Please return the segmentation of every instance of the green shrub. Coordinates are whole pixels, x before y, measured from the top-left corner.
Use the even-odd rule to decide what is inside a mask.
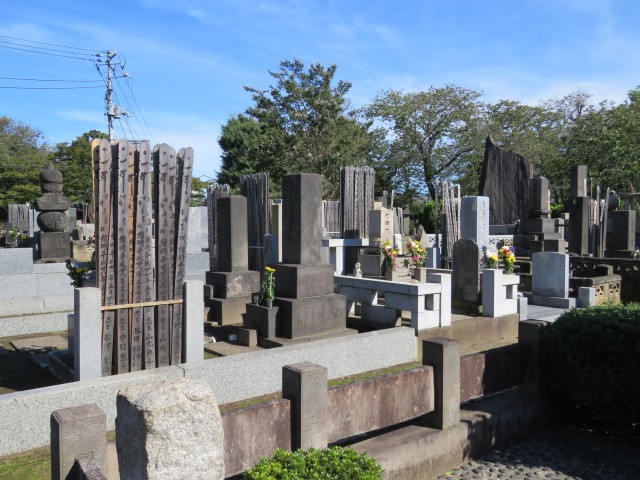
[[[290,452],[278,449],[270,459],[263,458],[255,466],[244,473],[243,480],[323,480],[327,479],[342,480],[380,480],[383,470],[373,458],[364,453],[360,453],[348,448],[332,447],[327,449],[319,450],[311,448],[307,451],[298,450],[294,452]]]
[[[543,383],[551,395],[556,396],[591,426],[597,429],[637,435],[640,431],[640,322],[640,304],[626,304],[574,309],[566,312],[544,330],[541,340],[541,369]]]

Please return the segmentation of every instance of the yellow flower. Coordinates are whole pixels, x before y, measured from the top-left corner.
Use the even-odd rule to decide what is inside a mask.
[[[275,269],[271,267],[268,266],[265,268],[267,272],[271,273],[275,272]]]

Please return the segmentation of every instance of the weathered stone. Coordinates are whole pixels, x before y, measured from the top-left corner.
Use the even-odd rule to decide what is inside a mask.
[[[316,264],[321,262],[322,235],[321,218],[321,207],[322,175],[302,173],[285,175],[282,179],[283,211],[282,257],[283,263],[298,264]]]
[[[528,210],[529,188],[529,181],[532,177],[533,168],[530,161],[518,154],[510,150],[501,149],[493,143],[492,139],[488,136],[485,142],[484,160],[480,177],[480,184],[479,193],[483,196],[489,197],[490,207],[490,221],[492,225],[512,224],[518,220],[526,217]]]
[[[460,239],[471,239],[479,246],[489,246],[489,197],[463,197],[461,200],[460,235]]]
[[[92,457],[103,470],[105,466],[106,440],[106,419],[105,415],[96,404],[89,404],[54,411],[51,416],[51,480],[63,480],[68,478],[76,458],[87,456]]]
[[[61,232],[51,232],[41,231],[39,234],[39,243],[40,259],[64,259],[69,257],[71,253],[71,244],[69,234],[63,231]]]
[[[209,311],[207,320],[211,322],[215,322],[221,325],[237,324],[243,322],[243,317],[246,312],[246,307],[251,301],[251,295],[243,297],[227,298],[213,298],[205,300],[205,306],[209,307]]]
[[[255,329],[260,337],[267,338],[274,338],[276,335],[276,321],[279,308],[276,306],[270,307],[252,304],[246,304],[246,314],[243,320],[243,326],[248,329]]]
[[[532,255],[532,293],[536,295],[565,298],[568,297],[569,281],[569,256],[566,254],[551,252],[537,252]]]
[[[577,197],[569,200],[565,205],[565,210],[567,210],[570,216],[568,240],[568,246],[569,252],[583,256],[589,254],[588,243],[588,236],[590,201],[589,197]]]
[[[299,298],[334,294],[333,273],[333,268],[329,264],[306,265],[278,264],[276,267],[276,276],[275,295],[279,297]]]
[[[394,226],[394,218],[392,209],[380,208],[382,209],[372,210],[369,213],[368,233],[370,241],[372,245],[378,245],[386,241],[390,241],[393,242]]]
[[[454,244],[453,249],[452,263],[453,268],[452,279],[452,306],[457,309],[461,309],[469,311],[477,310],[479,303],[478,295],[480,290],[479,259],[481,250],[473,240],[467,239],[462,239]]]
[[[323,333],[346,328],[346,299],[344,295],[335,294],[325,296],[294,299],[276,297],[275,303],[279,308],[277,324],[277,337],[294,338]]]
[[[283,397],[292,400],[291,422],[292,436],[291,434],[292,449],[301,449],[306,450],[310,448],[322,449],[326,448],[328,439],[327,430],[327,382],[328,372],[327,368],[310,362],[303,362],[283,367]]]
[[[37,223],[41,230],[45,232],[66,232],[68,225],[68,219],[67,215],[63,212],[57,211],[47,211],[40,214],[37,219]]]
[[[546,177],[538,176],[530,180],[529,199],[529,215],[546,215],[550,214],[549,197],[549,181]]]
[[[215,297],[228,299],[241,297],[245,297],[260,290],[260,276],[259,272],[252,271],[219,272],[206,272],[206,284],[214,286]]]
[[[587,187],[587,165],[575,165],[571,166],[570,173],[570,198],[583,197],[588,196]]]
[[[216,400],[209,386],[203,382],[191,379],[182,378],[163,382],[130,386],[120,391],[117,398],[116,443],[121,480],[146,479],[224,479],[224,435],[221,418]]]
[[[218,270],[223,272],[242,271],[249,271],[248,264],[247,215],[247,201],[245,197],[238,195],[234,195],[216,199],[217,235],[217,254]]]
[[[632,210],[619,210],[608,213],[611,220],[612,235],[607,235],[607,250],[625,250],[627,251],[635,250],[636,230],[636,212]]]

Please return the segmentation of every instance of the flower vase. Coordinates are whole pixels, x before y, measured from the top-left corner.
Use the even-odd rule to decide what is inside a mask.
[[[393,270],[386,270],[385,273],[385,279],[388,281],[398,281],[399,275],[399,274],[397,271]]]
[[[268,308],[272,308],[273,306],[273,299],[267,299],[266,301],[266,305]]]
[[[414,267],[413,270],[413,279],[421,283],[427,283],[427,268],[425,267]]]

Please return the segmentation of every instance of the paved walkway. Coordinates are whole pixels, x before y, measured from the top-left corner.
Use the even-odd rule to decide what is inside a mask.
[[[525,480],[540,479],[625,480],[640,479],[640,446],[627,445],[595,433],[570,427],[548,427],[539,433],[503,449],[494,450],[479,459],[436,478],[440,480],[457,480],[498,479]]]

